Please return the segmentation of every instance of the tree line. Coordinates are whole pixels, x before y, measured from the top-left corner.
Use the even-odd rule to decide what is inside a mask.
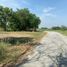
[[[40,18],[34,14],[29,11],[28,8],[20,9],[15,10],[17,11],[12,11],[14,10],[7,7],[0,6],[0,28],[2,28],[6,31],[36,31],[39,26],[39,25],[41,22]]]
[[[48,28],[49,27],[44,27],[40,28],[41,31],[48,30],[67,30],[67,26],[62,25],[60,26],[55,26]]]
[[[55,26],[50,29],[54,30],[67,30],[67,26],[62,25],[60,26]]]

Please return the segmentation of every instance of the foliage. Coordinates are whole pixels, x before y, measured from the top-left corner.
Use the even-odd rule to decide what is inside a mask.
[[[49,28],[45,27],[43,27],[38,30],[41,31],[49,30]]]
[[[61,28],[61,30],[67,30],[67,27],[62,25]]]
[[[7,49],[7,45],[2,42],[1,44],[0,42],[0,62],[1,62],[6,58],[7,54],[6,55]]]
[[[55,30],[61,29],[59,26],[55,26],[50,29]]]
[[[7,7],[0,6],[0,27],[4,28],[5,32],[6,30],[11,31],[23,31],[21,30],[27,31],[32,30],[36,31],[36,30],[38,27],[40,23],[41,22],[39,17],[38,17],[34,14],[30,13],[30,11],[26,8],[22,9],[18,9],[15,11],[14,11],[11,9]]]
[[[60,26],[55,26],[50,29],[55,30],[67,30],[67,27],[62,25],[63,26],[58,27]]]

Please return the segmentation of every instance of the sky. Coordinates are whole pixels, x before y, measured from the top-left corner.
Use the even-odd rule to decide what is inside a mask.
[[[24,9],[22,8],[27,8],[31,11],[30,12],[34,13],[38,16],[40,17],[41,21],[40,27],[46,27],[59,26],[63,25],[67,26],[67,0],[0,0],[0,5],[4,6],[5,7],[13,8],[13,10],[16,10],[16,8],[22,9],[20,8]]]

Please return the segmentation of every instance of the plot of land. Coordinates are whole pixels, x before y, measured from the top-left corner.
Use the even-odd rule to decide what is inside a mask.
[[[0,58],[5,58],[3,59],[0,59],[0,65],[4,64],[8,64],[9,62],[13,62],[13,63],[17,61],[19,57],[24,55],[32,49],[33,49],[33,46],[35,45],[29,44],[26,45],[21,43],[22,44],[15,45],[17,44],[12,45],[8,43],[2,42],[0,42],[0,48],[2,51],[0,52],[3,52],[3,55],[0,55]],[[33,41],[34,39],[37,43],[45,34],[46,36],[46,32],[0,32],[0,39],[8,38],[12,37],[17,38],[22,38],[20,37],[25,38],[33,38]],[[4,50],[5,51],[2,50],[3,48]],[[6,55],[5,53],[6,50]],[[14,43],[14,40],[13,41]],[[5,57],[4,56],[5,54]],[[3,56],[4,57],[2,57],[2,56]]]
[[[17,45],[15,44],[15,45],[12,45],[8,43],[5,43],[4,42],[2,43],[0,42],[0,48],[2,51],[3,52],[3,55],[1,56],[1,54],[0,54],[0,58],[4,58],[4,59],[0,59],[0,65],[7,64],[13,62],[13,63],[16,63],[19,58],[24,56],[26,53],[29,53],[33,48],[34,45],[32,45],[32,43],[29,44],[27,43],[27,45],[25,45],[21,43],[21,44],[19,44]],[[0,39],[3,39],[3,38],[10,38],[10,37],[14,37],[14,38],[33,38],[33,40],[35,40],[36,42],[39,42],[41,40],[41,38],[47,34],[47,32],[0,32]],[[62,34],[67,35],[67,31],[56,30],[57,32],[62,33]],[[6,50],[6,55],[4,54]],[[3,55],[5,55],[5,57]],[[55,30],[54,30],[55,31]],[[26,40],[26,39],[25,39]],[[14,42],[14,41],[13,41]],[[3,50],[2,50],[3,49]],[[3,56],[3,57],[2,57]],[[6,62],[7,61],[7,62]]]

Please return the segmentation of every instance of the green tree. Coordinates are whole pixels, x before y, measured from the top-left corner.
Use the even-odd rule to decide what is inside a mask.
[[[61,30],[67,30],[67,27],[63,25],[61,26]]]
[[[36,30],[38,27],[40,23],[41,22],[39,17],[38,17],[34,14],[31,13],[30,16],[30,27],[33,31],[37,31]]]
[[[9,7],[2,8],[4,7],[0,6],[0,26],[4,28],[5,32],[7,30],[9,19],[10,18],[12,9],[7,8]]]
[[[40,21],[39,17],[38,17],[34,14],[30,13],[28,9],[26,8],[22,9],[19,10],[19,9],[12,15],[14,15],[13,18],[14,20],[10,23],[10,27],[15,31],[20,31],[25,30],[23,31],[28,31],[32,29],[32,30],[36,31],[36,28],[37,30],[39,23],[40,25]],[[11,18],[11,20],[12,20],[12,19]]]
[[[27,31],[34,30],[35,32],[38,27],[40,23],[41,22],[39,17],[38,17],[34,14],[30,13],[30,10],[29,12],[28,8],[21,9],[17,9],[17,11],[13,11],[13,10],[7,7],[3,8],[5,7],[0,6],[0,27],[4,28],[5,31],[9,30],[7,31],[11,30],[9,31],[23,31],[21,30]]]
[[[0,27],[3,27],[3,6],[0,6]]]

